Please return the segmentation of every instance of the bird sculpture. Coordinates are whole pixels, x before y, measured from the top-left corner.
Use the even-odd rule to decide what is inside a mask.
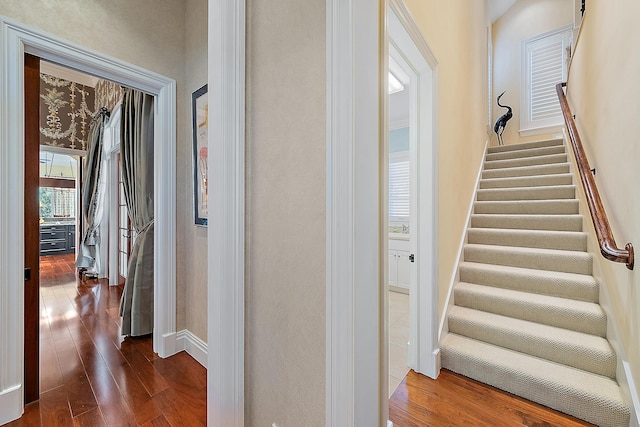
[[[504,145],[502,135],[506,126],[508,121],[512,118],[513,114],[512,112],[512,108],[508,106],[500,104],[500,100],[503,95],[506,92],[502,92],[497,98],[497,105],[503,108],[507,108],[509,110],[499,118],[496,122],[494,126],[494,131],[497,136],[499,145]]]

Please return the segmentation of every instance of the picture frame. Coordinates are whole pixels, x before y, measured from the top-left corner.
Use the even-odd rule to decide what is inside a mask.
[[[197,226],[208,226],[208,96],[206,84],[192,93],[192,115],[193,137],[193,159],[194,195],[193,199],[194,203],[194,221]]]

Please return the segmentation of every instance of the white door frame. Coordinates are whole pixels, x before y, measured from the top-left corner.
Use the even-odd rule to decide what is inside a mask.
[[[245,109],[245,0],[208,0],[208,38],[209,146],[210,172],[208,238],[208,339],[207,415],[208,425],[217,426],[242,427],[244,423],[244,212],[245,193],[244,189]]]
[[[439,371],[438,320],[438,281],[437,189],[438,181],[437,104],[438,64],[436,59],[403,2],[396,0],[390,0],[387,24],[391,54],[409,76],[411,83],[409,125],[410,129],[411,199],[412,212],[410,229],[411,233],[411,250],[415,255],[410,286],[410,341],[408,358],[409,367],[432,378],[437,378]]]
[[[23,291],[24,261],[24,72],[24,54],[26,53],[146,92],[155,96],[154,204],[155,220],[154,333],[153,348],[162,358],[176,353],[176,285],[175,260],[176,227],[175,166],[176,138],[176,84],[174,80],[45,33],[4,17],[0,17],[0,236],[0,350],[0,424],[18,418],[23,413],[24,327]]]
[[[381,214],[384,188],[380,175],[387,157],[383,154],[381,138],[385,131],[384,106],[386,47],[383,30],[387,1],[347,0],[326,0],[326,76],[327,80],[326,237],[326,426],[386,426],[388,410],[381,402],[387,398],[385,304],[385,267],[381,261],[385,259],[387,233],[381,238],[384,226],[387,222]]]

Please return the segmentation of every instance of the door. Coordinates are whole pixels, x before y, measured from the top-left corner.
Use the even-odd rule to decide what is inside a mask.
[[[25,54],[24,79],[25,113],[24,216],[24,262],[25,270],[24,293],[24,382],[25,404],[38,400],[39,396],[39,259],[40,234],[39,229],[39,129],[40,62],[38,57]]]

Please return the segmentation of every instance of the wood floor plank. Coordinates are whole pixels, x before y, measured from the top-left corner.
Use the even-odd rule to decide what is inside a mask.
[[[58,361],[55,345],[51,339],[42,339],[41,336],[40,345],[40,391],[41,393],[63,385],[63,380]]]
[[[108,425],[105,422],[105,421],[99,408],[95,408],[74,418],[73,419],[74,426],[81,427],[100,427]]]
[[[442,370],[437,381],[410,371],[389,400],[389,417],[395,426],[456,426],[465,425],[483,427],[489,427],[507,425],[546,427],[562,426],[567,427],[578,427],[591,426],[591,424],[513,395],[446,370]]]
[[[61,387],[40,394],[39,407],[43,424],[49,426],[73,426],[66,386],[59,386]]]
[[[162,375],[158,372],[154,366],[138,349],[133,342],[133,338],[127,338],[120,346],[120,351],[127,360],[136,374],[138,378],[149,394],[152,396],[169,388],[169,385]]]

